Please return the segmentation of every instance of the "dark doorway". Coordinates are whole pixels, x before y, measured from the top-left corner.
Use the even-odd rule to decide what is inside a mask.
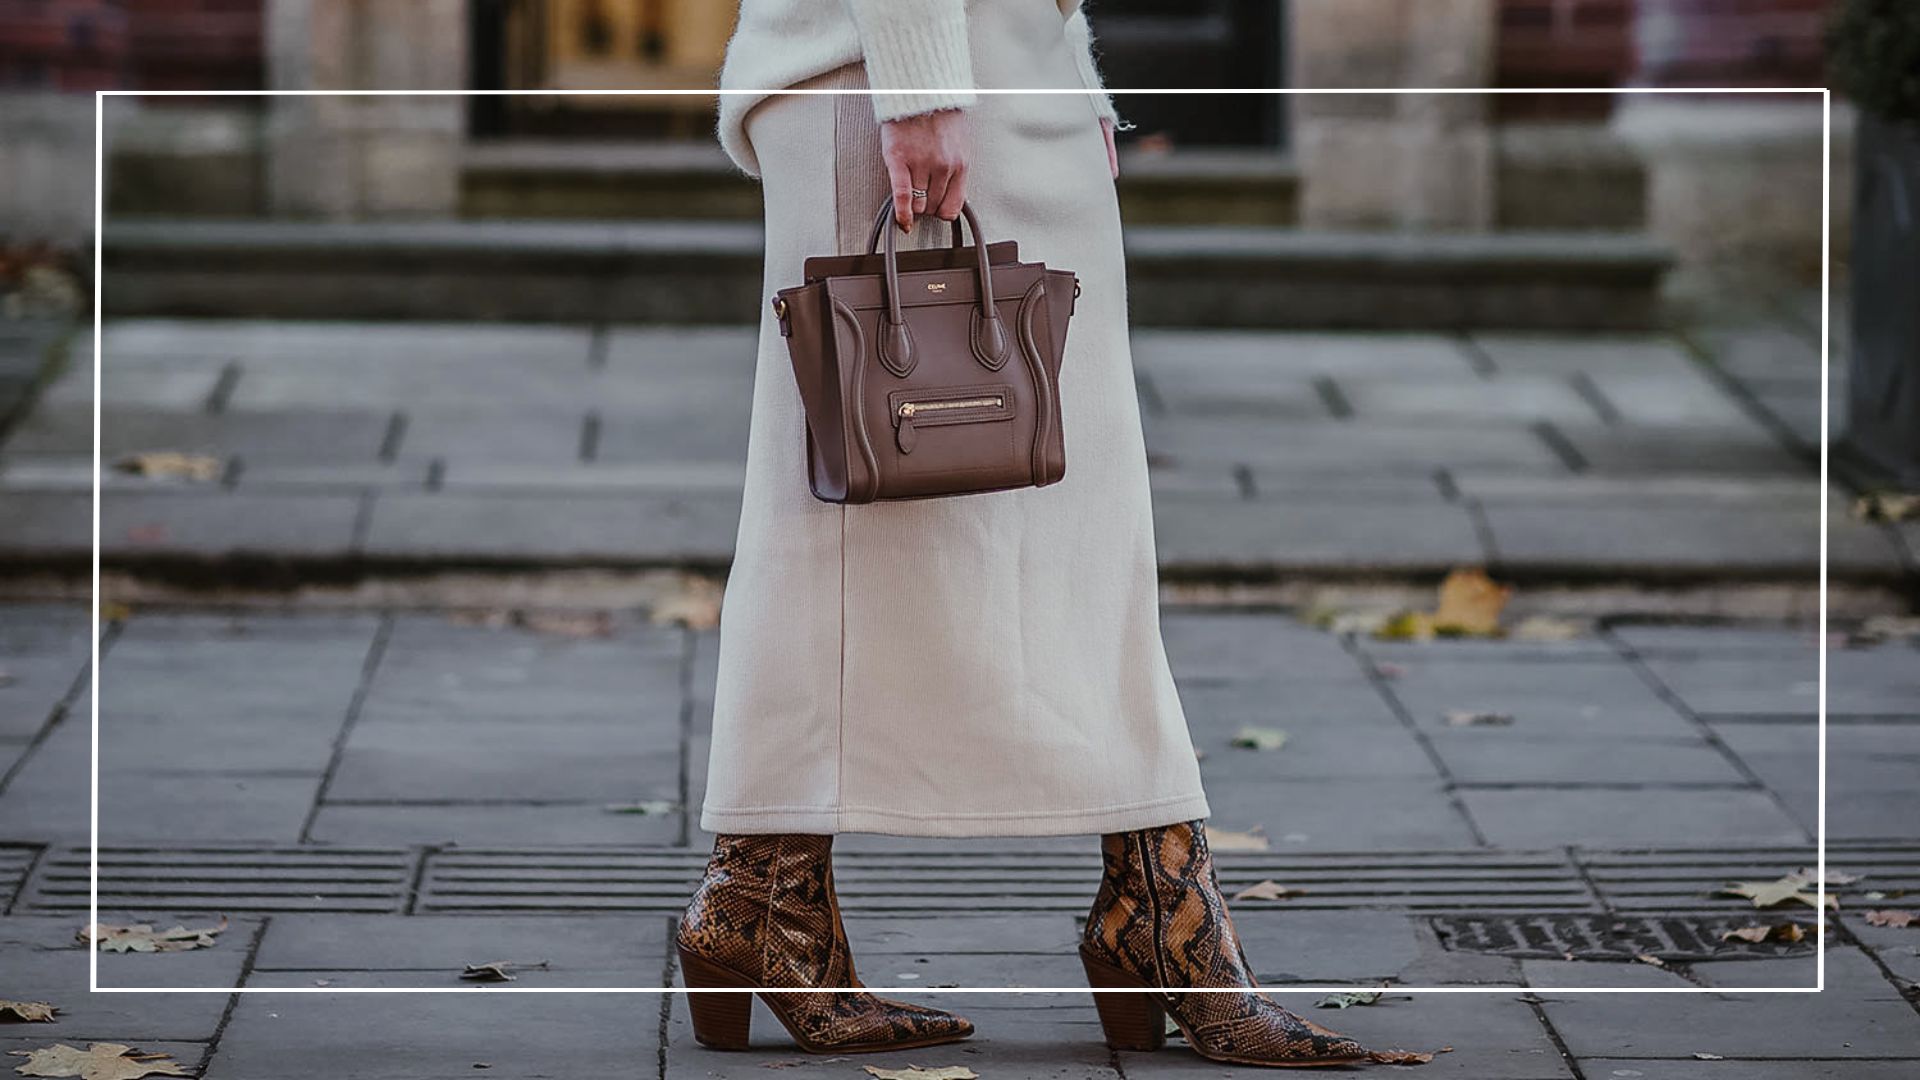
[[[1284,0],[1085,0],[1096,39],[1103,73],[1109,85],[1140,89],[1161,87],[1230,88],[1275,87],[1284,85]],[[1285,144],[1285,97],[1269,94],[1240,95],[1123,95],[1115,100],[1121,115],[1137,127],[1134,136],[1164,138],[1174,146],[1248,146],[1278,148]]]

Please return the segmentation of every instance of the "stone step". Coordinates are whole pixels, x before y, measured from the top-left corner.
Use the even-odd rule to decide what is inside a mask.
[[[462,153],[461,214],[468,219],[686,219],[690,217],[756,222],[763,216],[759,182],[741,173],[713,143],[635,142],[591,142],[572,140],[498,139],[471,142]],[[1125,153],[1118,188],[1126,221],[1138,224],[1200,223],[1277,226],[1297,223],[1298,173],[1290,157],[1263,150],[1184,150],[1172,153]]]
[[[165,315],[244,317],[728,323],[756,319],[763,306],[760,226],[739,221],[571,222],[215,222],[149,219],[119,222],[106,230],[104,306],[108,316]],[[1128,229],[1129,309],[1136,324],[1222,327],[1644,329],[1660,323],[1659,291],[1672,256],[1646,236],[1624,233],[1512,232],[1482,234],[1322,233],[1273,228],[1167,225]]]

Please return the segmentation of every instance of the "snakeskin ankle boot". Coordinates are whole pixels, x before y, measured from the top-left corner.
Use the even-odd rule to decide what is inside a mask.
[[[718,835],[710,862],[678,928],[677,947],[688,990],[751,988],[859,987],[833,886],[830,835]],[[814,1053],[859,1053],[923,1047],[959,1040],[972,1034],[972,1024],[957,1015],[856,992],[763,992],[758,993],[803,1050]],[[695,1037],[700,1043],[720,1050],[747,1048],[752,999],[751,993],[690,993],[688,997]]]
[[[1080,951],[1109,1047],[1118,1050],[1156,1050],[1165,1043],[1165,1017],[1171,1016],[1193,1051],[1215,1061],[1245,1065],[1291,1067],[1349,1064],[1368,1060],[1371,1054],[1357,1042],[1297,1016],[1259,992],[1221,896],[1201,821],[1103,836],[1103,878],[1087,924]]]

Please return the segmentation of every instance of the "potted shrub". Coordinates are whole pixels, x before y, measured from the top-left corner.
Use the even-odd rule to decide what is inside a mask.
[[[1851,266],[1852,356],[1847,456],[1869,484],[1920,490],[1920,3],[1915,0],[1842,0],[1829,33],[1828,47],[1833,86],[1847,94],[1857,105],[1855,201]]]

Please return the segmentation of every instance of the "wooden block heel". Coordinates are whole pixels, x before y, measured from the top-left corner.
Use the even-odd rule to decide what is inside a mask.
[[[748,1048],[754,994],[746,989],[718,993],[689,993],[687,997],[695,1039],[702,1045],[721,1050],[743,1050]],[[682,949],[679,953],[685,986],[690,990],[708,990],[751,986],[727,969]]]
[[[1148,989],[1146,983],[1091,956],[1083,948],[1081,956],[1107,1044],[1112,1050],[1149,1051],[1161,1049],[1165,1043],[1165,1011],[1156,993]]]

